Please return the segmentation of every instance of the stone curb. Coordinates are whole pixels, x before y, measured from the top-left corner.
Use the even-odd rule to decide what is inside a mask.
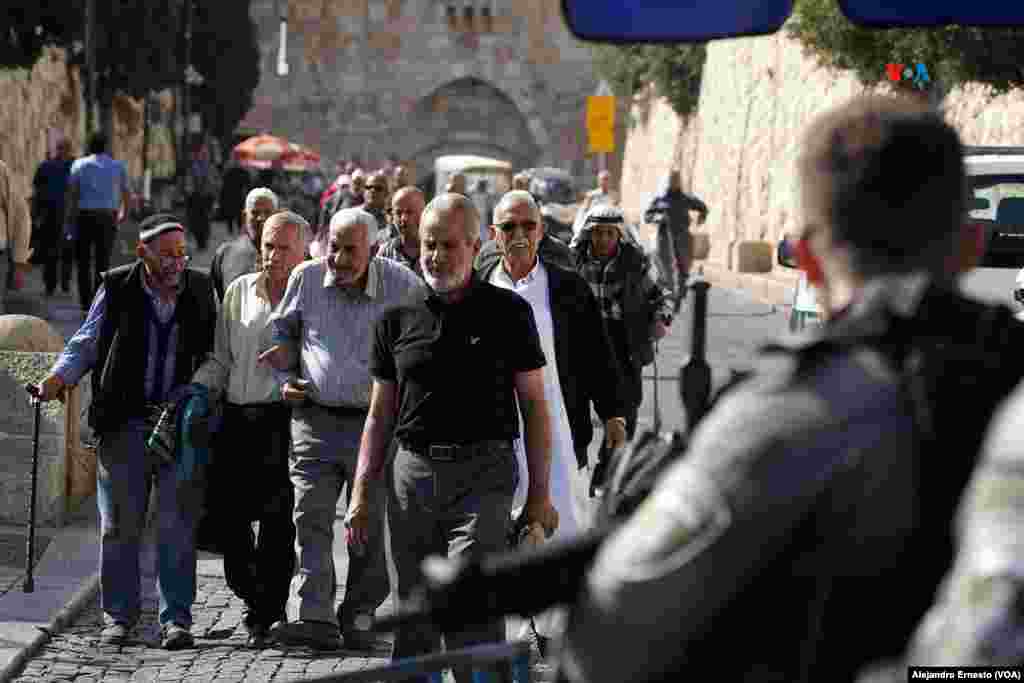
[[[37,654],[54,635],[62,631],[79,616],[86,607],[91,603],[98,593],[100,585],[98,571],[82,583],[78,590],[65,606],[60,610],[46,627],[36,626],[39,632],[31,642],[20,650],[0,671],[0,683],[6,683],[15,679],[19,675],[27,661]]]

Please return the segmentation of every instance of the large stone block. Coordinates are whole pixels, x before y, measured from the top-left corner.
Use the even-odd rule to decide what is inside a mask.
[[[737,271],[741,273],[771,273],[773,261],[773,249],[771,243],[763,241],[744,241],[737,244],[736,254]]]
[[[25,390],[26,384],[41,382],[60,354],[41,352],[0,351],[0,523],[19,524],[27,522],[32,468],[34,409]],[[95,490],[95,458],[83,445],[81,423],[83,403],[82,389],[77,387],[70,391],[64,403],[54,401],[43,405],[41,409],[36,513],[37,523],[44,525],[61,525],[69,511]]]

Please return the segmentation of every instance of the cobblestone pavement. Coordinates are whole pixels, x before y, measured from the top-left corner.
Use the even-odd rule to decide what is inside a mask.
[[[66,631],[56,635],[14,680],[23,683],[42,681],[75,681],[79,683],[126,681],[205,681],[232,682],[300,680],[316,676],[356,671],[388,662],[390,645],[385,639],[377,651],[370,654],[347,651],[319,652],[304,648],[255,650],[246,647],[244,631],[240,628],[243,605],[230,591],[221,576],[200,576],[193,613],[195,621],[192,630],[196,640],[196,649],[174,652],[161,650],[155,587],[150,578],[148,589],[144,592],[142,617],[128,644],[117,646],[100,644],[98,637],[103,615],[96,599]]]
[[[370,653],[344,650],[325,652],[302,648],[248,649],[241,626],[243,603],[230,592],[222,575],[199,575],[196,601],[193,607],[195,649],[170,653],[160,648],[160,632],[157,619],[158,601],[153,576],[144,577],[142,616],[128,643],[120,646],[101,644],[97,638],[103,622],[98,597],[75,620],[71,626],[54,636],[13,680],[17,683],[35,683],[45,681],[73,681],[77,683],[98,683],[171,681],[231,683],[255,683],[302,680],[319,676],[342,674],[387,664],[390,656],[390,638],[382,637],[376,650]],[[531,681],[543,681],[552,678],[552,668],[541,662],[534,647]]]

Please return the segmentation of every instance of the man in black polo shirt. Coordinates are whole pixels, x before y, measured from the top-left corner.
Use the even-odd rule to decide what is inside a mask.
[[[558,515],[551,502],[549,488],[551,435],[542,372],[545,360],[530,305],[516,294],[472,278],[472,263],[480,247],[478,211],[468,197],[445,193],[428,204],[421,218],[421,266],[429,291],[383,314],[376,324],[369,371],[374,378],[370,408],[362,436],[357,472],[347,519],[349,543],[359,546],[368,541],[370,488],[381,474],[392,429],[398,445],[388,486],[388,514],[393,580],[399,601],[407,599],[412,589],[422,582],[421,563],[428,555],[482,554],[506,550],[506,532],[519,473],[512,443],[518,435],[517,399],[523,413],[530,488],[523,514],[552,534],[558,524]],[[392,657],[401,659],[439,650],[441,636],[429,626],[398,629]],[[444,635],[448,648],[504,640],[502,620]],[[470,681],[470,671],[455,671],[456,681]]]

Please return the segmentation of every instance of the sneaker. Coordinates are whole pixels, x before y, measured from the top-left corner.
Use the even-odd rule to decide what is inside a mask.
[[[194,647],[194,640],[190,630],[180,625],[173,623],[163,625],[163,630],[162,647],[170,651],[187,649]]]
[[[120,644],[126,641],[132,626],[124,622],[114,622],[107,625],[100,633],[100,639],[103,643],[110,644]]]
[[[336,650],[342,648],[342,641],[337,627],[330,623],[300,620],[293,622],[278,621],[270,628],[270,636],[276,641],[287,646],[306,647],[321,650]]]
[[[257,649],[261,649],[267,646],[269,642],[269,628],[261,624],[255,624],[248,629],[248,636],[246,642],[247,647]]]

